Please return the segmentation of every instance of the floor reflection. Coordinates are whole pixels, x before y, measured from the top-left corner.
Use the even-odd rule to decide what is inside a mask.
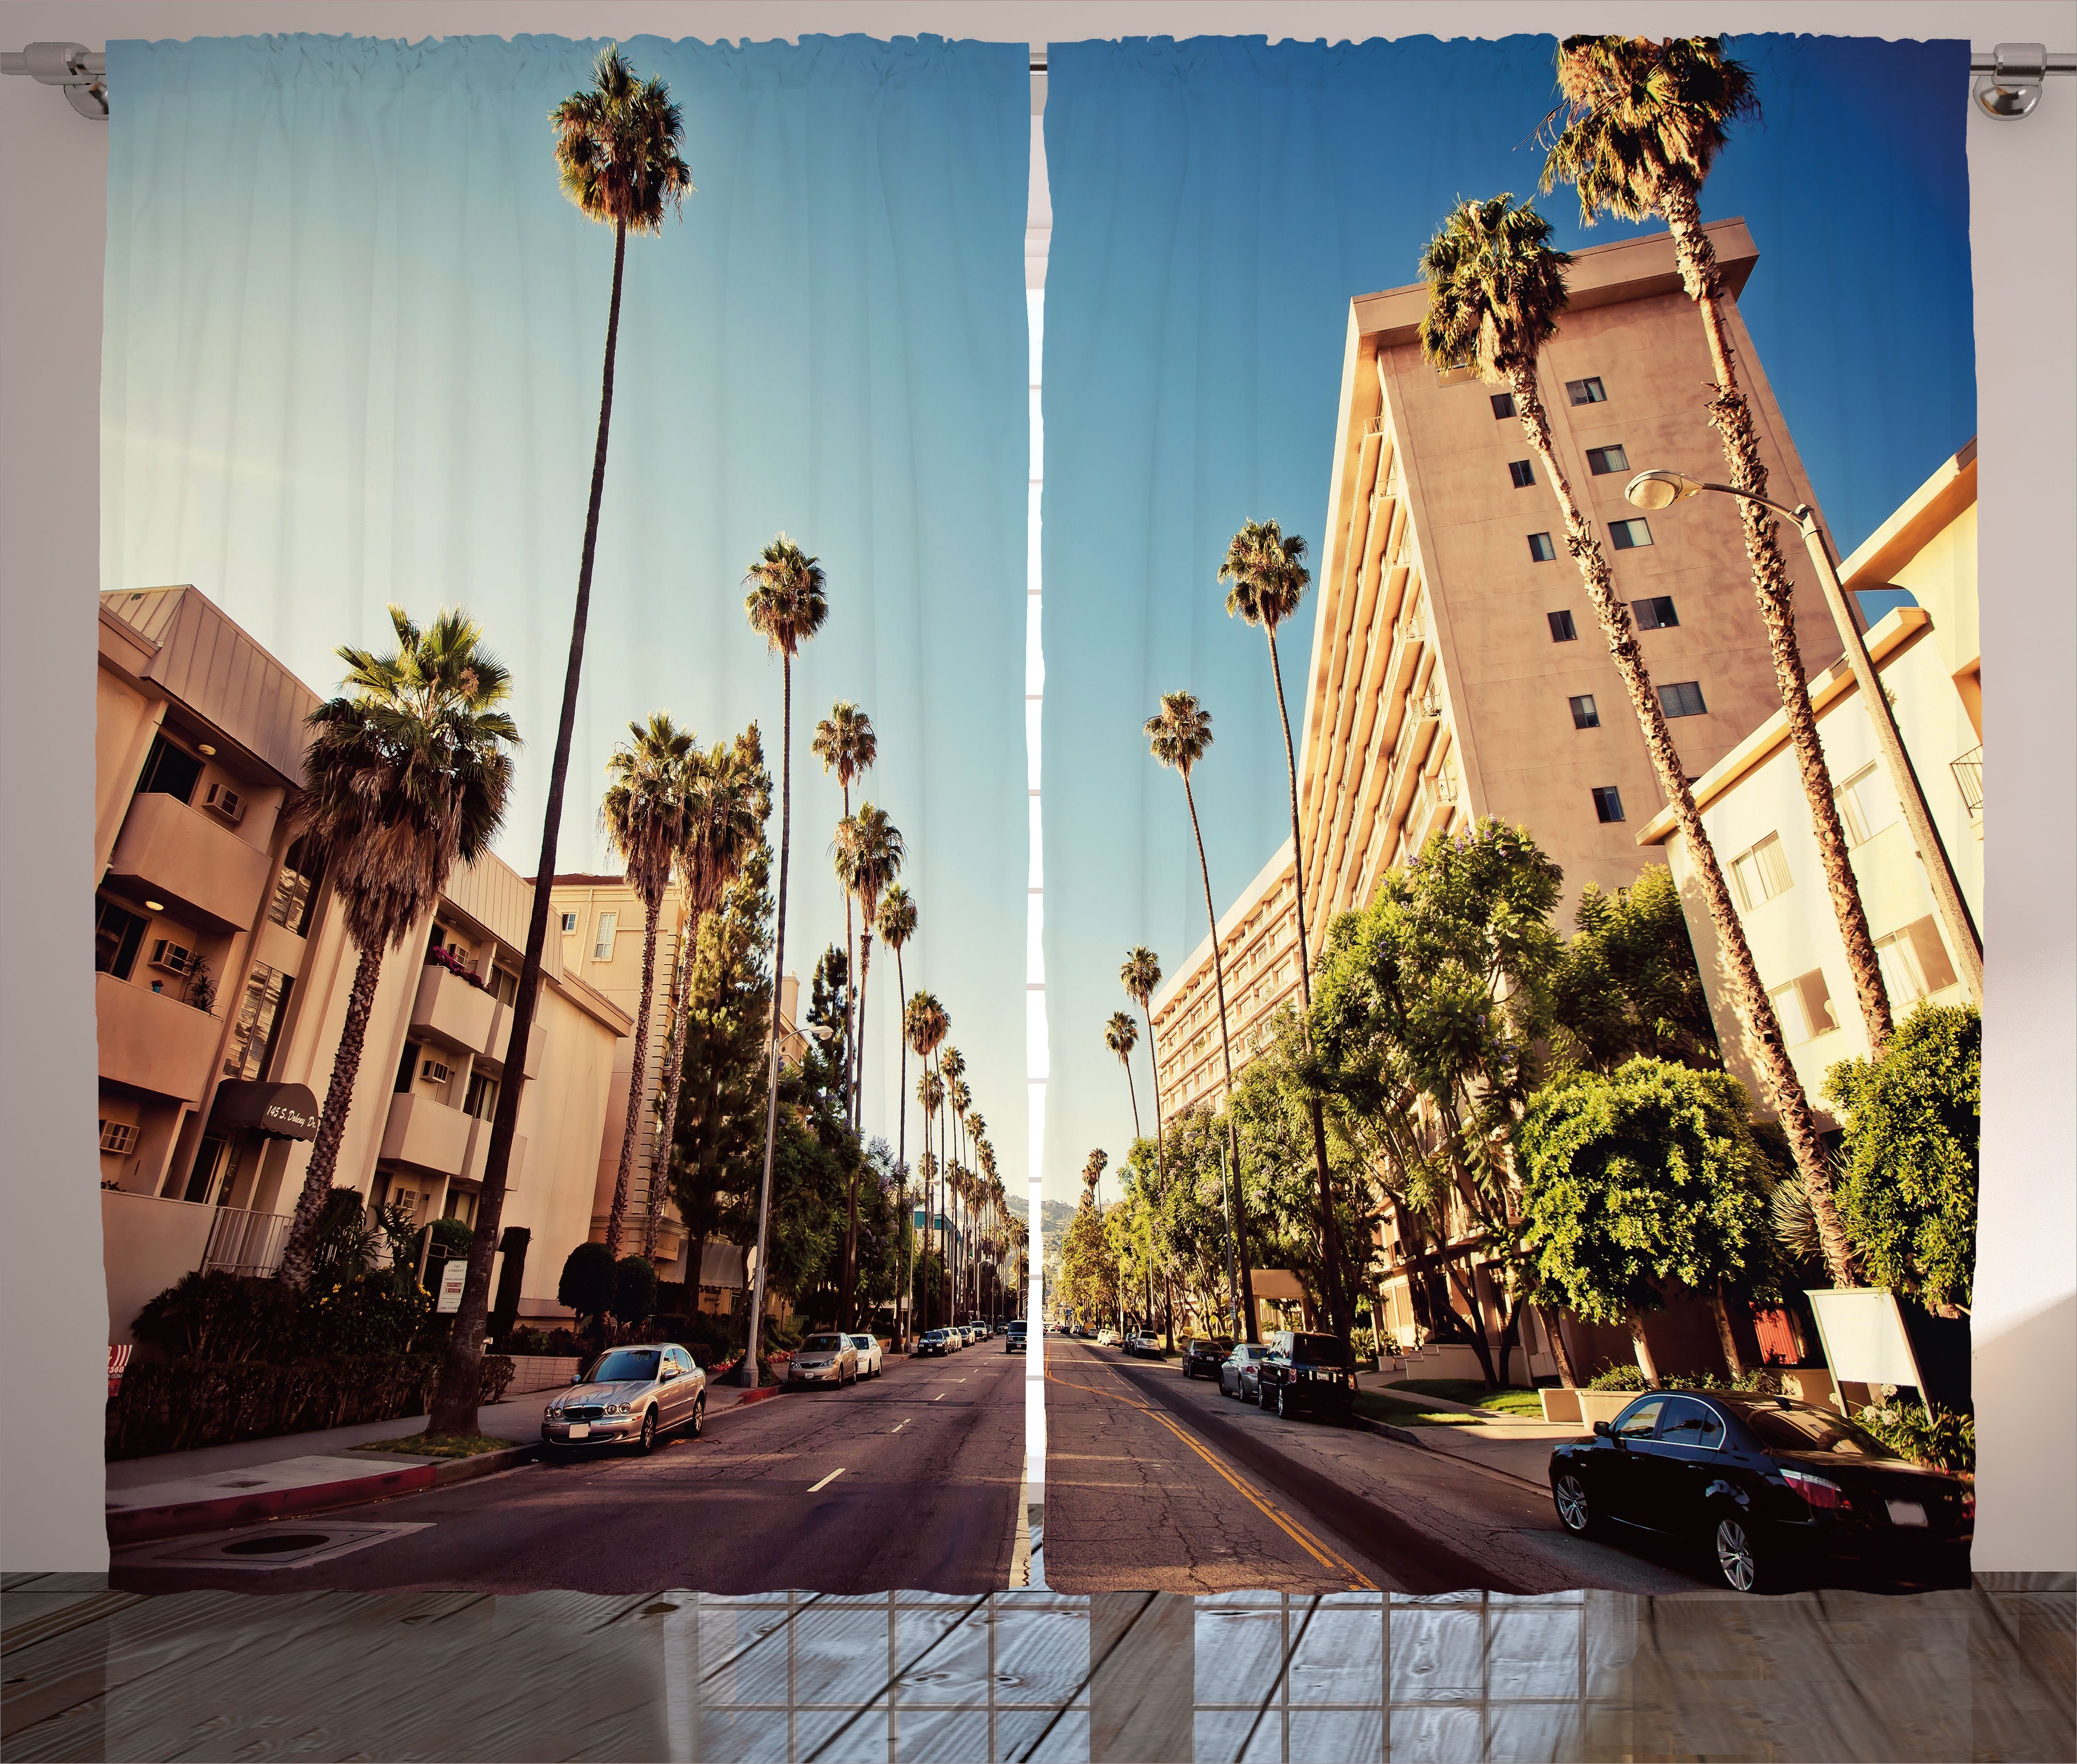
[[[1066,1596],[1035,1589],[976,1599],[905,1594],[857,1600],[785,1593],[742,1600],[664,1591],[647,1596],[194,1593],[156,1598],[109,1591],[105,1576],[11,1575],[5,1580],[5,1757],[10,1760],[569,1758],[739,1761],[1110,1760],[1176,1761],[1840,1759],[2062,1761],[2072,1758],[2073,1598],[2070,1576],[2000,1577],[1965,1591],[1899,1597],[1833,1592],[1761,1600],[1704,1593],[1655,1599],[1596,1591],[1518,1599],[1476,1593],[1418,1599],[1385,1594]]]

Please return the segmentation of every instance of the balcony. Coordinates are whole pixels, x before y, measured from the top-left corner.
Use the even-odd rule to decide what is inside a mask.
[[[219,1207],[216,1213],[201,1264],[203,1272],[219,1271],[256,1277],[270,1276],[278,1271],[294,1215]]]
[[[481,1184],[493,1130],[493,1120],[487,1117],[471,1121],[460,1175],[464,1179]],[[508,1194],[519,1188],[528,1142],[525,1136],[514,1133],[508,1164],[506,1186]]]
[[[203,1096],[223,1029],[223,1020],[175,998],[104,972],[95,976],[95,1001],[99,1075],[103,1080],[141,1091],[198,1105]]]
[[[179,908],[203,929],[235,933],[251,927],[274,876],[266,852],[252,846],[212,813],[189,807],[170,795],[144,792],[131,802],[110,859],[110,875]]]
[[[504,1067],[514,1007],[501,1002],[495,1004],[493,1018],[485,1039],[478,1046],[486,1059]],[[524,1075],[529,1080],[539,1076],[541,1050],[544,1038],[544,1028],[538,1007],[530,1036]]]
[[[393,1094],[378,1156],[385,1162],[406,1167],[418,1174],[455,1177],[464,1173],[474,1119],[460,1110],[425,1096],[404,1092]]]
[[[443,967],[429,961],[423,967],[411,1012],[410,1027],[414,1033],[431,1037],[451,1046],[472,1053],[485,1051],[489,1044],[494,1020],[502,1009],[492,994]]]

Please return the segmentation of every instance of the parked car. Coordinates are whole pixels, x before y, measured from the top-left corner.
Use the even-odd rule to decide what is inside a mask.
[[[1119,1333],[1113,1329],[1107,1327],[1101,1329],[1096,1337],[1098,1345],[1112,1346],[1118,1345],[1120,1339]]]
[[[1026,1325],[1022,1319],[1005,1325],[1005,1353],[1025,1353],[1027,1350],[1027,1336]]]
[[[858,1358],[858,1376],[861,1378],[877,1377],[884,1369],[884,1350],[880,1338],[870,1333],[852,1333],[847,1338],[856,1350]]]
[[[1221,1364],[1232,1350],[1233,1343],[1220,1338],[1195,1338],[1187,1342],[1182,1363],[1184,1375],[1187,1378],[1208,1376],[1216,1379],[1219,1379]]]
[[[706,1379],[686,1348],[674,1343],[657,1343],[613,1348],[573,1377],[570,1388],[549,1401],[543,1412],[541,1437],[547,1447],[581,1444],[626,1445],[647,1454],[661,1434],[680,1427],[695,1439],[703,1432]]]
[[[955,1350],[953,1333],[949,1329],[938,1328],[926,1332],[918,1341],[915,1350],[918,1355],[947,1356]]]
[[[1347,1425],[1353,1413],[1354,1376],[1338,1338],[1299,1330],[1273,1333],[1267,1340],[1268,1354],[1256,1370],[1257,1404],[1284,1418],[1309,1417]]]
[[[858,1350],[848,1336],[834,1333],[812,1334],[805,1338],[790,1361],[787,1380],[789,1384],[828,1383],[839,1387],[856,1382],[860,1375]]]
[[[1124,1340],[1124,1353],[1137,1357],[1161,1357],[1163,1351],[1159,1336],[1144,1332],[1128,1335]]]
[[[1832,1410],[1784,1397],[1744,1393],[1646,1392],[1610,1421],[1596,1422],[1592,1437],[1563,1442],[1553,1451],[1548,1474],[1559,1520],[1575,1536],[1651,1531],[1704,1545],[1725,1585],[1743,1593],[1792,1586],[1821,1566],[1856,1567],[1890,1580],[1966,1585],[1975,1512],[1974,1487],[1962,1478],[1910,1463],[1867,1431]]]
[[[1221,1394],[1245,1401],[1259,1400],[1257,1375],[1269,1351],[1266,1346],[1244,1342],[1235,1345],[1219,1369]]]

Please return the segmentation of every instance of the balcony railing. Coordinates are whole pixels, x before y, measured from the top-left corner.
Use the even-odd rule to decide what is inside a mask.
[[[1972,820],[1982,816],[1983,804],[1982,774],[1983,750],[1980,745],[1950,761],[1950,768],[1966,806]]]
[[[278,1270],[293,1221],[293,1216],[220,1207],[217,1211],[201,1265],[202,1271],[221,1271],[256,1276],[270,1276]]]

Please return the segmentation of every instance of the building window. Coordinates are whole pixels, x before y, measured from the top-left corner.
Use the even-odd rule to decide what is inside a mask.
[[[285,1005],[293,983],[289,976],[265,963],[256,963],[250,975],[223,1067],[223,1077],[255,1080],[264,1077]]]
[[[1490,401],[1495,419],[1504,419],[1514,417],[1517,414],[1514,399],[1511,392],[1492,394]]]
[[[1595,787],[1592,793],[1598,821],[1604,823],[1621,822],[1625,818],[1617,787]]]
[[[1954,985],[1957,978],[1933,917],[1929,914],[1875,942],[1875,947],[1886,988],[1894,1007],[1904,1007]]]
[[[1706,706],[1698,681],[1669,683],[1657,689],[1665,715],[1669,718],[1706,714]]]
[[[323,871],[323,861],[309,855],[306,839],[298,838],[291,844],[283,859],[268,916],[270,922],[299,937],[306,936]]]
[[[1572,614],[1568,610],[1551,611],[1546,614],[1552,641],[1560,643],[1576,640],[1577,634]]]
[[[1625,450],[1619,443],[1588,449],[1586,456],[1591,475],[1603,475],[1625,471],[1629,468]]]
[[[393,1091],[399,1093],[408,1092],[411,1088],[415,1073],[416,1063],[419,1050],[417,1043],[407,1042],[404,1048],[393,1087]]]
[[[1793,883],[1777,834],[1771,833],[1732,861],[1731,873],[1743,908],[1748,911],[1788,891]]]
[[[518,987],[518,975],[510,970],[499,967],[493,968],[490,990],[498,1004],[510,1007],[515,1003]]]
[[[498,1080],[484,1073],[472,1073],[468,1082],[463,1108],[464,1113],[477,1119],[489,1119],[494,1114],[499,1091]]]
[[[1784,986],[1771,989],[1769,994],[1788,1044],[1796,1045],[1837,1030],[1839,1026],[1827,983],[1821,970],[1813,970]]]
[[[135,1124],[100,1117],[99,1121],[99,1149],[102,1153],[120,1156],[133,1155],[136,1146],[137,1130]]]
[[[577,930],[579,916],[575,911],[565,911],[560,914],[560,926],[563,935],[574,934]]]
[[[1594,697],[1591,694],[1571,697],[1568,701],[1575,730],[1586,730],[1600,726],[1600,720]]]
[[[1538,562],[1554,561],[1556,555],[1550,534],[1547,531],[1531,534],[1528,537],[1528,547],[1533,560]]]
[[[155,737],[138,784],[137,794],[159,793],[171,795],[184,804],[190,804],[203,768],[202,760],[160,734]]]
[[[109,972],[119,980],[129,979],[148,923],[145,919],[111,900],[102,898],[97,900],[94,967],[97,972]]]
[[[1642,630],[1677,627],[1679,622],[1672,598],[1669,597],[1658,597],[1637,600],[1631,603],[1631,609],[1637,627]]]
[[[1513,485],[1517,488],[1530,487],[1534,482],[1533,464],[1530,460],[1521,460],[1509,462],[1509,469]]]
[[[618,916],[616,911],[604,911],[598,915],[593,955],[593,960],[610,962],[613,958]]]
[[[1606,394],[1602,380],[1598,376],[1588,378],[1567,381],[1566,389],[1570,404],[1578,406],[1606,401]]]
[[[1613,548],[1617,551],[1650,547],[1654,543],[1647,521],[1641,518],[1615,521],[1609,525],[1610,537]]]
[[[1858,847],[1896,819],[1896,801],[1872,763],[1858,772],[1835,789],[1835,801],[1850,847]]]

